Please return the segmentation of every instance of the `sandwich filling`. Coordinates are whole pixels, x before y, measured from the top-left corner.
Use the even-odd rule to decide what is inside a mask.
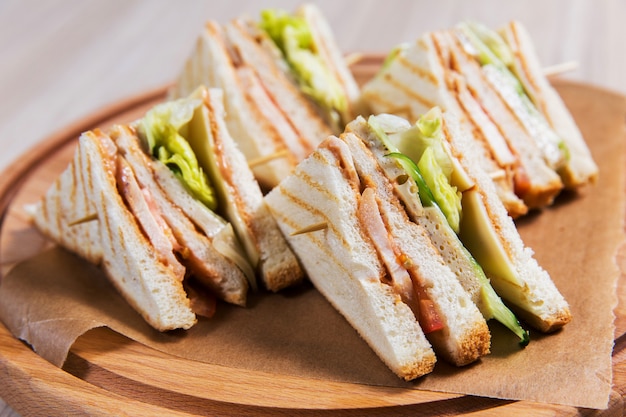
[[[154,157],[169,167],[180,179],[192,195],[205,204],[209,209],[214,210],[218,207],[214,192],[207,175],[199,165],[194,152],[185,137],[189,135],[189,124],[193,117],[196,109],[202,104],[200,100],[184,100],[184,99],[159,105],[150,110],[140,122],[140,129],[147,143],[149,153]]]
[[[208,123],[204,118],[208,116],[202,99],[189,97],[160,104],[151,109],[138,124],[138,134],[144,141],[150,155],[165,164],[180,180],[192,196],[202,203],[211,211],[224,210],[233,204],[218,200],[214,185],[219,185],[223,180],[214,164],[203,164],[196,152],[211,153]],[[246,235],[238,234],[238,239],[233,234],[233,227],[222,227],[219,233],[213,237],[215,249],[235,264],[246,276],[252,287],[256,286],[255,277],[253,269],[258,261],[258,255],[255,244]],[[238,240],[242,240],[245,251],[240,247]],[[232,216],[237,220],[243,221],[237,216]]]
[[[379,209],[374,190],[366,186],[360,197],[358,214],[359,220],[375,247],[389,275],[388,282],[404,303],[409,306],[417,318],[424,333],[428,334],[443,329],[444,325],[434,303],[428,296],[419,280],[419,274],[415,267],[394,240],[388,231]]]
[[[509,47],[497,32],[493,31],[481,24],[472,22],[458,25],[457,36],[466,51],[479,62],[488,81],[496,88],[503,99],[516,115],[537,143],[548,166],[557,171],[566,163],[569,157],[567,147],[565,143],[552,128],[525,90],[522,83],[511,69],[513,62],[513,54]]]
[[[520,286],[500,238],[489,221],[487,213],[475,208],[481,206],[481,201],[465,197],[475,192],[475,186],[470,178],[450,152],[449,145],[444,137],[443,121],[441,111],[435,107],[411,127],[404,119],[388,115],[370,116],[366,124],[370,132],[386,150],[385,158],[393,158],[406,174],[406,178],[397,178],[394,182],[396,191],[406,207],[421,205],[421,215],[411,218],[424,226],[449,265],[458,264],[460,258],[473,277],[474,283],[463,285],[467,290],[474,293],[473,297],[485,319],[495,319],[504,325],[520,338],[520,344],[524,346],[529,342],[529,335],[494,290],[480,265],[458,236],[462,224],[468,223],[480,225],[481,232],[477,246],[485,245],[493,258],[499,273],[503,270],[508,272],[505,276]],[[467,275],[468,271],[462,272],[464,267],[453,267],[456,276]],[[402,186],[408,182],[414,186]]]
[[[335,130],[339,131],[349,120],[348,100],[340,82],[332,70],[326,63],[324,58],[320,55],[321,45],[317,45],[308,21],[304,17],[297,15],[291,15],[283,11],[270,9],[262,11],[259,26],[267,34],[282,53],[302,91],[310,97],[323,111],[327,120]]]
[[[139,185],[132,169],[126,160],[118,155],[116,159],[116,178],[118,191],[135,217],[163,263],[172,269],[177,279],[182,282],[185,275],[185,267],[179,262],[174,253],[184,253],[183,249],[176,240],[171,229],[156,206],[148,189]]]

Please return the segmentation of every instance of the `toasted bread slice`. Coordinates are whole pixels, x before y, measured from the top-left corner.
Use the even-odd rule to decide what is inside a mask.
[[[64,172],[60,175],[46,194],[37,204],[33,216],[34,223],[42,232],[66,248],[93,263],[101,266],[112,283],[133,308],[141,314],[148,323],[158,330],[163,331],[179,328],[188,329],[196,323],[196,316],[192,311],[180,277],[175,274],[173,266],[168,264],[146,236],[134,214],[130,211],[118,190],[116,178],[117,165],[116,147],[109,137],[98,131],[90,131],[81,135],[73,160]]]
[[[281,229],[300,258],[309,278],[316,287],[356,330],[394,373],[406,380],[410,380],[431,372],[437,359],[411,309],[384,279],[386,273],[371,239],[364,232],[357,216],[360,194],[360,184],[348,146],[339,139],[331,137],[297,167],[296,171],[265,197],[267,202]],[[323,229],[306,233],[294,234],[314,224],[324,224]]]
[[[210,142],[209,148],[192,143],[201,164],[206,167],[211,167],[213,174],[217,176],[214,180],[226,218],[230,221],[242,242],[252,264],[257,270],[264,286],[271,291],[278,291],[301,281],[303,277],[303,272],[296,257],[291,250],[273,218],[266,207],[261,190],[246,162],[245,158],[232,138],[224,122],[224,111],[221,89],[200,89],[197,94],[202,98],[205,105],[202,110],[206,118],[201,129],[206,130],[206,135],[200,135]],[[198,151],[202,148],[209,151]]]
[[[531,38],[524,26],[520,22],[511,21],[501,29],[500,33],[513,52],[513,70],[522,83],[524,88],[540,111],[559,136],[565,143],[568,150],[569,158],[559,172],[566,188],[573,189],[595,182],[599,174],[598,168],[585,141],[572,116],[559,95],[546,77],[541,66]]]
[[[174,85],[169,92],[170,98],[179,98],[188,96],[199,86],[203,85],[209,88],[221,88],[224,93],[225,119],[228,128],[252,167],[255,177],[264,189],[271,189],[283,178],[289,174],[300,159],[310,152],[310,145],[303,145],[301,139],[289,122],[259,85],[256,73],[242,64],[231,47],[222,27],[213,21],[208,21],[198,39],[194,50]],[[258,163],[265,158],[269,158],[264,163]]]

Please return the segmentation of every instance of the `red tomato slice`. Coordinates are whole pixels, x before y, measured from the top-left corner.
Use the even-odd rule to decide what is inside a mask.
[[[531,186],[530,179],[527,174],[525,170],[521,167],[517,167],[514,177],[514,191],[517,196],[521,198],[528,192]]]
[[[419,322],[421,327],[425,334],[440,330],[444,327],[440,317],[437,311],[436,311],[434,303],[430,300],[426,299],[420,299],[419,304]]]
[[[413,280],[415,293],[417,293],[419,309],[417,316],[420,325],[425,334],[426,334],[443,329],[444,325],[437,311],[434,303],[428,296],[416,279]]]

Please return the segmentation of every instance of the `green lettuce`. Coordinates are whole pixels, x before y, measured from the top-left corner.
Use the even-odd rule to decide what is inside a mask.
[[[420,118],[413,127],[398,135],[397,144],[399,151],[415,161],[434,198],[453,230],[458,233],[460,225],[462,211],[461,200],[462,195],[451,182],[453,171],[453,165],[450,157],[444,148],[441,129],[442,123],[442,117],[441,110],[437,107],[432,109]]]
[[[432,193],[445,216],[449,224],[456,233],[460,230],[461,201],[461,196],[455,187],[450,184],[449,179],[440,165],[438,164],[432,147],[427,147],[423,153],[417,165],[422,173],[427,173],[424,177]]]
[[[192,195],[212,210],[217,209],[217,202],[213,188],[210,183],[207,175],[199,165],[197,158],[185,137],[187,133],[187,128],[196,108],[201,105],[201,100],[180,99],[175,101],[159,104],[149,111],[140,122],[139,127],[140,132],[146,141],[151,155],[169,167],[177,176]]]
[[[313,36],[307,22],[303,17],[291,15],[283,11],[270,9],[261,12],[260,28],[264,30],[282,52],[300,86],[301,90],[315,101],[321,108],[327,112],[334,123],[345,123],[349,120],[339,120],[347,114],[348,104],[346,96],[339,82],[318,53]]]

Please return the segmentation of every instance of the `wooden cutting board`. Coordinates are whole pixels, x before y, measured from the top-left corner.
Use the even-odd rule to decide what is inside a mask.
[[[22,415],[129,415],[146,416],[237,415],[289,415],[298,416],[375,414],[388,416],[413,414],[428,415],[468,415],[478,413],[482,415],[623,415],[623,394],[626,390],[626,341],[621,337],[626,331],[626,314],[620,306],[616,311],[616,343],[614,351],[614,389],[607,410],[599,411],[521,401],[508,401],[415,390],[306,379],[194,362],[161,353],[106,329],[92,330],[75,344],[63,369],[51,365],[14,337],[0,323],[0,396]],[[9,167],[0,178],[0,212],[4,216],[0,232],[0,263],[3,275],[16,262],[39,252],[45,244],[39,235],[27,227],[27,222],[18,208],[42,194],[49,184],[66,166],[72,155],[76,139],[82,131],[134,119],[166,96],[164,87],[115,104],[52,135]],[[569,99],[590,101],[599,106],[609,106],[618,101],[626,109],[626,98],[589,86],[559,80],[556,87],[569,89]],[[381,65],[381,56],[366,56],[352,68],[359,82],[369,79]],[[619,263],[626,265],[626,257],[621,253]]]

